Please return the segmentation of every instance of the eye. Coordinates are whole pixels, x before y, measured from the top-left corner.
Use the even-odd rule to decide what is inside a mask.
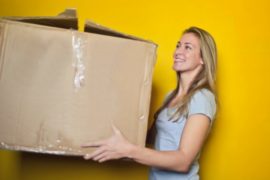
[[[187,50],[191,50],[192,48],[189,46],[185,46],[186,51]]]
[[[180,46],[180,44],[178,44],[177,43],[176,48],[179,48]]]

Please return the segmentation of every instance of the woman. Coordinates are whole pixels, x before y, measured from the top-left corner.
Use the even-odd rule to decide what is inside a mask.
[[[156,180],[160,179],[165,180],[175,179],[180,180],[188,180],[186,179],[199,180],[198,172],[199,168],[198,162],[199,154],[211,127],[216,111],[215,88],[216,62],[217,60],[216,46],[214,40],[210,34],[204,30],[196,27],[191,27],[185,30],[180,40],[177,44],[174,56],[174,61],[173,68],[176,72],[178,80],[176,89],[168,95],[163,105],[155,115],[155,120],[157,132],[155,140],[155,150],[149,148],[141,147],[132,144],[125,139],[119,130],[114,127],[115,135],[108,139],[83,145],[83,147],[99,147],[91,154],[84,155],[84,159],[90,159],[101,162],[113,159],[117,159],[125,157],[132,159],[139,163],[151,166],[150,179]]]

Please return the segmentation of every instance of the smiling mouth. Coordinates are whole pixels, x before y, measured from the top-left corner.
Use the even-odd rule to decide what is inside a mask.
[[[185,62],[185,60],[179,59],[175,59],[174,62],[176,63],[180,63]]]

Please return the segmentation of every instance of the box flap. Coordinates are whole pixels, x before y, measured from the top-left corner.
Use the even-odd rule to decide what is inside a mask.
[[[61,13],[57,16],[37,17],[18,17],[14,16],[8,17],[3,17],[4,19],[16,21],[31,23],[40,25],[44,25],[49,26],[62,28],[69,29],[78,29],[78,19],[76,14],[76,9],[66,9],[65,11]]]
[[[109,28],[96,23],[90,20],[86,20],[85,24],[84,31],[87,32],[99,34],[111,36],[124,38],[128,39],[139,40],[137,41],[142,41],[154,44],[157,46],[158,45],[153,42],[148,40],[143,39],[130,35],[125,34],[111,29]]]

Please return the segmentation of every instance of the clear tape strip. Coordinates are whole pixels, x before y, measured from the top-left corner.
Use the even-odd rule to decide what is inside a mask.
[[[76,150],[72,148],[61,146],[60,145],[57,149],[43,146],[31,147],[22,146],[18,145],[9,145],[3,142],[0,143],[0,148],[5,149],[13,150],[18,151],[36,152],[37,153],[45,153],[59,155],[74,155],[74,156],[83,154],[84,153],[80,150]]]
[[[72,66],[75,68],[74,83],[75,90],[77,90],[80,88],[84,85],[85,77],[84,73],[85,69],[83,62],[85,55],[86,40],[79,34],[74,31],[72,31],[72,39],[73,57],[73,62]]]

